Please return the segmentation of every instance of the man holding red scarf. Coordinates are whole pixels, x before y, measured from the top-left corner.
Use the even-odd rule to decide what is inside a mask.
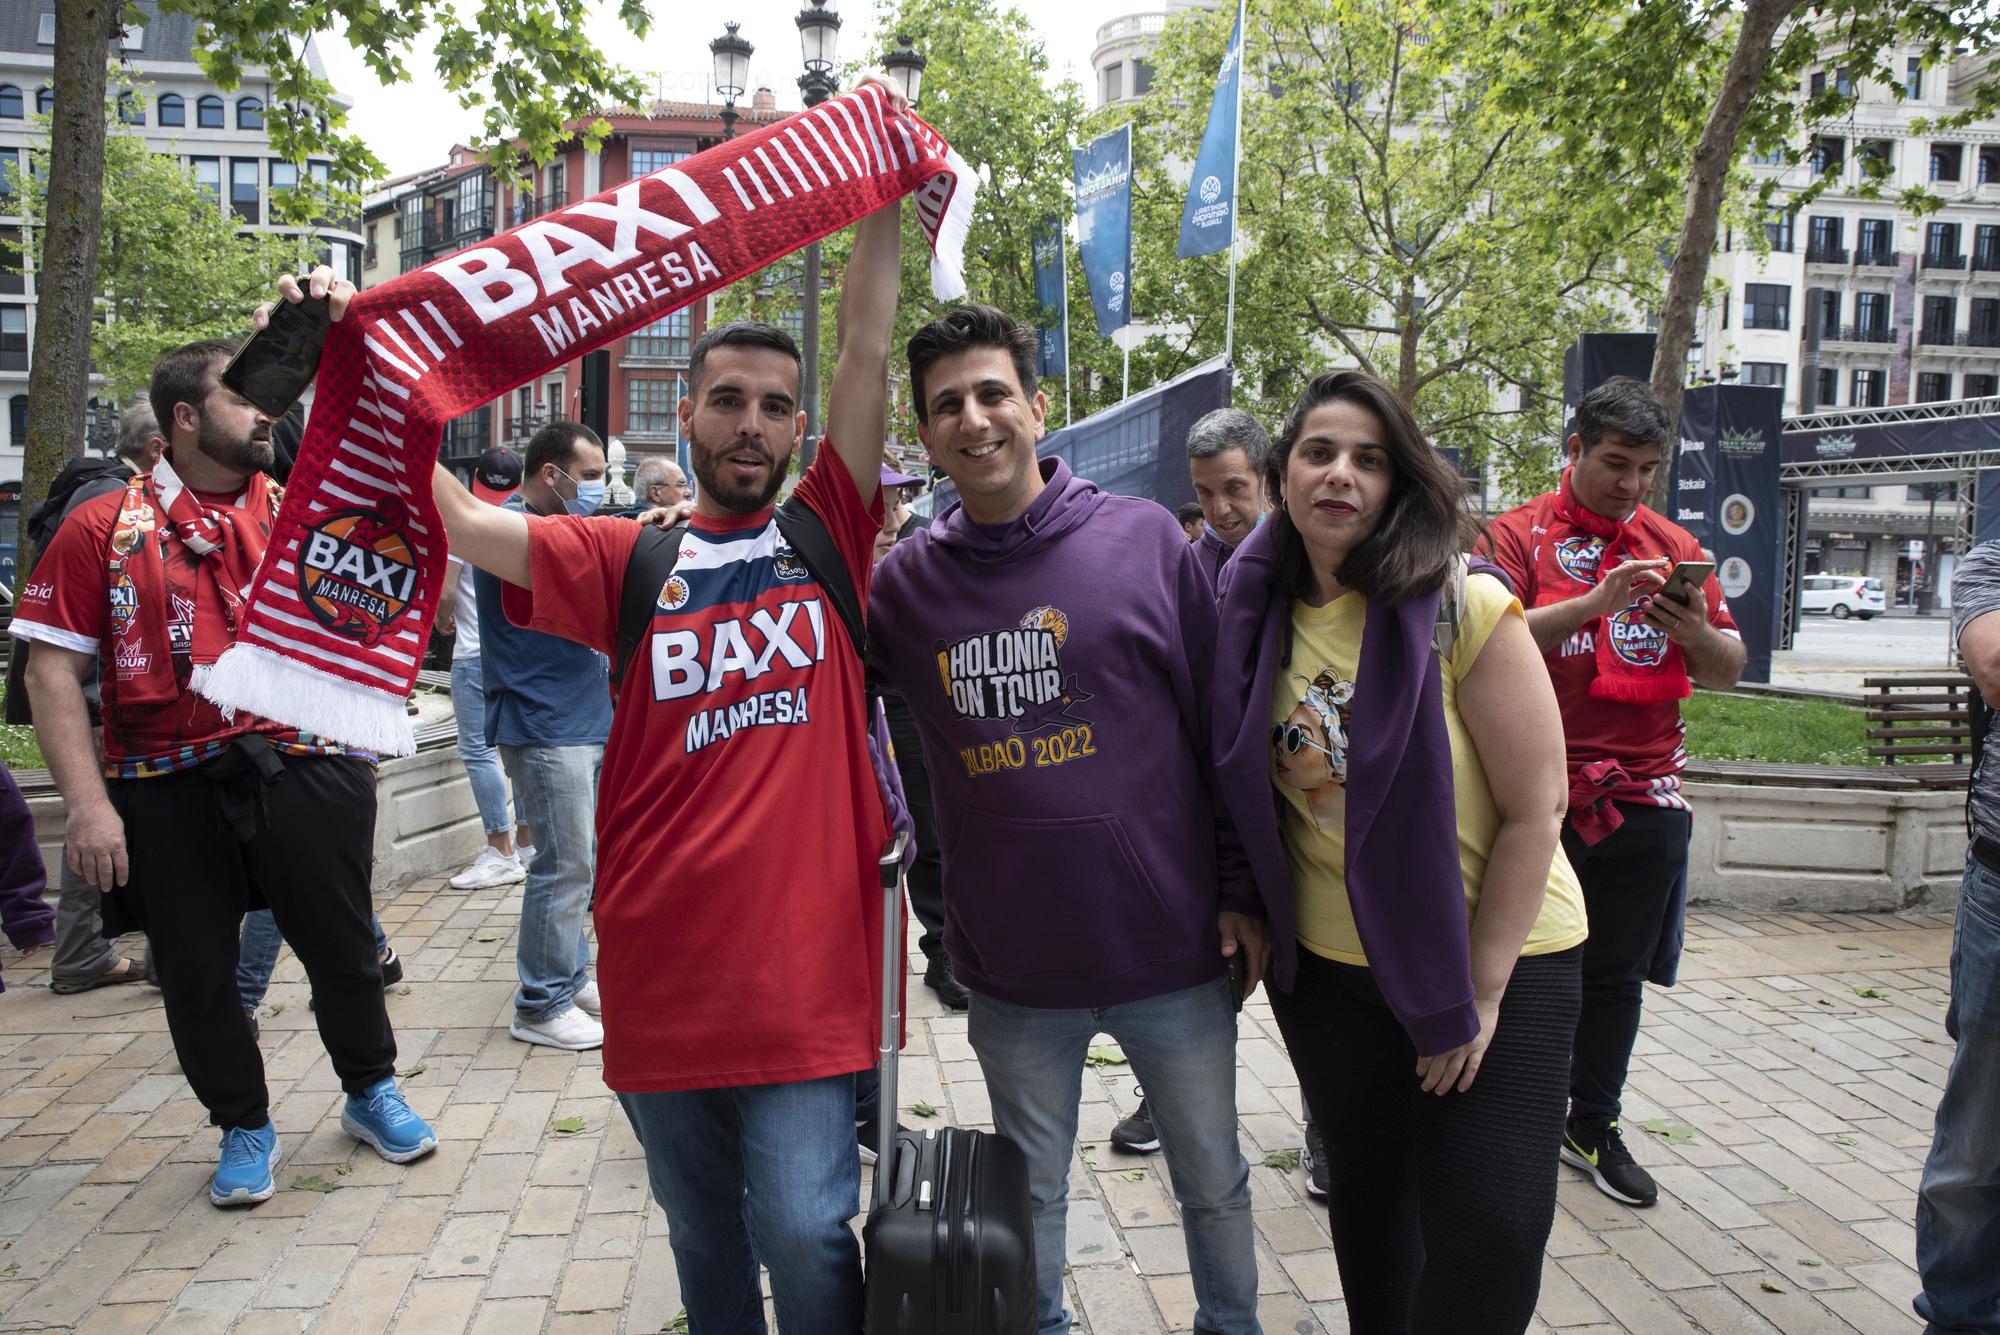
[[[1745,665],[1745,649],[1713,575],[1682,604],[1660,592],[1675,563],[1705,559],[1693,535],[1641,503],[1657,470],[1668,465],[1674,435],[1666,412],[1643,381],[1617,376],[1584,396],[1567,443],[1570,463],[1556,489],[1494,519],[1484,546],[1513,581],[1556,688],[1566,734],[1571,793],[1562,844],[1583,886],[1590,932],[1583,963],[1583,1004],[1572,1058],[1571,1108],[1561,1155],[1611,1198],[1636,1207],[1655,1204],[1658,1186],[1627,1150],[1619,1131],[1620,1098],[1640,1020],[1644,982],[1672,984],[1681,942],[1691,818],[1678,775],[1686,760],[1679,701],[1691,695],[1690,679],[1717,690],[1733,687]]]
[[[394,1163],[433,1151],[437,1138],[401,1097],[394,1079],[396,1048],[386,1009],[369,899],[376,798],[373,763],[286,726],[248,714],[225,715],[192,689],[192,681],[234,640],[242,622],[245,591],[265,551],[278,508],[269,420],[217,380],[231,345],[204,341],[169,352],[154,369],[150,397],[169,446],[151,473],[78,507],[50,542],[12,624],[13,635],[36,644],[26,678],[39,741],[65,802],[67,863],[104,895],[107,931],[143,928],[150,937],[176,1056],[223,1140],[210,1200],[223,1207],[267,1200],[279,1152],[259,1048],[234,986],[239,933],[246,909],[268,905],[309,975],[321,1038],[348,1097],[341,1125]],[[103,754],[96,755],[81,685],[91,663],[101,663]]]

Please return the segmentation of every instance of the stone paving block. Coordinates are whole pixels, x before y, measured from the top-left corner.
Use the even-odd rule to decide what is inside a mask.
[[[1851,1265],[1845,1268],[1847,1275],[1901,1311],[1909,1311],[1911,1302],[1921,1289],[1919,1277],[1913,1269],[1895,1261],[1886,1261]]]
[[[1838,1316],[1864,1335],[1899,1335],[1920,1331],[1923,1325],[1907,1304],[1897,1307],[1865,1288],[1829,1292],[1817,1295],[1818,1299]]]
[[[163,1302],[99,1307],[74,1328],[77,1335],[135,1335],[155,1329],[168,1312],[168,1305]]]
[[[165,1304],[172,1302],[191,1279],[194,1272],[190,1270],[132,1270],[119,1277],[104,1294],[103,1303]]]
[[[582,1188],[529,1187],[524,1190],[510,1231],[517,1235],[546,1235],[568,1237],[581,1210],[585,1193]]]
[[[1807,1294],[1799,1291],[1783,1280],[1768,1276],[1736,1276],[1724,1281],[1728,1288],[1786,1335],[1851,1335],[1848,1325]]]
[[[1842,1266],[1885,1259],[1885,1253],[1870,1241],[1841,1225],[1809,1203],[1795,1200],[1761,1206],[1760,1211],[1765,1217],[1834,1265]]]
[[[330,1302],[355,1258],[355,1249],[350,1246],[297,1246],[284,1256],[273,1275],[254,1301],[254,1306],[266,1308],[301,1308],[318,1309]]]
[[[1329,1247],[1282,1256],[1278,1259],[1299,1295],[1309,1304],[1342,1298],[1343,1292],[1334,1252]]]
[[[1773,1275],[1797,1289],[1808,1292],[1853,1287],[1855,1282],[1789,1232],[1774,1226],[1737,1230],[1734,1235],[1738,1241],[1756,1253]]]
[[[500,1214],[450,1216],[425,1258],[422,1272],[426,1277],[482,1276],[490,1273],[505,1231],[507,1217]]]
[[[27,1234],[16,1238],[6,1253],[6,1264],[19,1267],[15,1273],[24,1278],[41,1276],[51,1268],[70,1259],[69,1254],[98,1224],[123,1196],[128,1188],[118,1185],[84,1185],[74,1189],[50,1206]]]
[[[134,1137],[125,1140],[115,1149],[93,1164],[85,1179],[86,1183],[138,1183],[143,1181],[168,1157],[176,1142],[163,1139],[142,1139]]]
[[[1559,1263],[1597,1303],[1606,1308],[1621,1328],[1636,1335],[1685,1335],[1685,1323],[1679,1313],[1643,1282],[1629,1265],[1618,1256],[1606,1255],[1569,1258]]]
[[[1605,1311],[1555,1258],[1545,1257],[1542,1269],[1542,1278],[1536,1310],[1539,1317],[1551,1327],[1557,1329],[1587,1325],[1605,1320]]]
[[[1702,1287],[1713,1284],[1713,1277],[1651,1228],[1620,1231],[1610,1243],[1611,1254],[1625,1261],[1653,1288],[1668,1292],[1680,1289]]]
[[[449,1280],[425,1278],[420,1276],[409,1285],[404,1303],[391,1329],[410,1335],[458,1335],[467,1328],[478,1305],[483,1280]]]
[[[1073,1267],[1100,1265],[1115,1261],[1124,1263],[1125,1252],[1117,1233],[1110,1224],[1102,1203],[1094,1199],[1080,1197],[1073,1193],[1068,1203],[1067,1222],[1067,1261]]]
[[[472,1335],[540,1335],[544,1328],[548,1313],[548,1304],[545,1300],[516,1299],[482,1302],[473,1321]]]
[[[1772,1335],[1777,1329],[1753,1310],[1727,1288],[1718,1286],[1677,1292],[1671,1295],[1672,1301],[1684,1311],[1703,1335]]]
[[[571,1261],[565,1268],[556,1302],[557,1312],[623,1311],[632,1263],[624,1260]]]
[[[567,1253],[567,1237],[514,1237],[507,1240],[494,1269],[486,1291],[487,1298],[525,1298],[551,1299],[556,1295]]]
[[[97,1234],[87,1239],[67,1259],[68,1263],[36,1285],[25,1297],[6,1309],[6,1323],[49,1326],[59,1328],[74,1326],[107,1292],[144,1249],[145,1239],[134,1235]]]
[[[500,1154],[483,1151],[474,1159],[448,1207],[451,1212],[465,1214],[494,1212],[511,1213],[519,1204],[533,1166],[532,1156],[528,1154]]]
[[[428,1250],[445,1217],[445,1200],[441,1197],[398,1197],[390,1202],[376,1219],[373,1229],[364,1242],[362,1250],[366,1255],[421,1255]]]
[[[1092,1335],[1153,1335],[1165,1329],[1145,1284],[1128,1266],[1120,1264],[1073,1268],[1070,1278],[1076,1293],[1076,1308],[1088,1323]],[[1260,1322],[1269,1330],[1282,1330],[1260,1311]]]

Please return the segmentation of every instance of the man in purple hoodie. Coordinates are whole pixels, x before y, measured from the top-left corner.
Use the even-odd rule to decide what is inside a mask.
[[[1239,408],[1221,408],[1204,415],[1190,428],[1186,444],[1192,483],[1203,514],[1203,528],[1194,545],[1213,586],[1233,551],[1260,525],[1268,509],[1263,475],[1272,446],[1268,435],[1254,417]]]
[[[908,344],[913,396],[928,457],[957,487],[961,501],[890,552],[876,575],[870,605],[873,652],[916,716],[931,770],[945,873],[945,946],[971,995],[969,1037],[989,1086],[996,1127],[1029,1157],[1042,1335],[1069,1329],[1063,1291],[1067,1175],[1076,1137],[1081,1076],[1091,1039],[1101,1030],[1117,1040],[1146,1091],[1179,1200],[1198,1304],[1196,1329],[1234,1335],[1256,1332],[1256,1276],[1247,1167],[1237,1144],[1234,1083],[1235,991],[1225,960],[1242,953],[1254,984],[1269,958],[1260,908],[1211,789],[1207,713],[1215,614],[1209,580],[1170,512],[1148,501],[1104,494],[1056,460],[1037,461],[1046,403],[1034,387],[1035,331],[992,307],[962,306],[919,330]]]

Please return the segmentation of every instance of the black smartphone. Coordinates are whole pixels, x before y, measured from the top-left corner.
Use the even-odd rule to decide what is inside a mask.
[[[242,343],[223,370],[219,380],[269,418],[279,419],[295,404],[315,377],[329,324],[329,306],[327,298],[308,295],[301,302],[277,301],[266,327]]]
[[[1248,966],[1248,951],[1239,943],[1236,953],[1227,957],[1226,961],[1232,986],[1235,1010],[1240,1012],[1247,998],[1251,985]]]
[[[1681,561],[1672,568],[1662,589],[1662,595],[1684,606],[1690,602],[1694,591],[1702,587],[1716,569],[1714,561]]]

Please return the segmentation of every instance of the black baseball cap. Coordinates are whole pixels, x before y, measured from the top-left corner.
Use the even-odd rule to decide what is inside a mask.
[[[498,505],[519,489],[523,475],[523,466],[518,456],[504,447],[492,447],[483,453],[474,469],[471,490],[477,498]]]

